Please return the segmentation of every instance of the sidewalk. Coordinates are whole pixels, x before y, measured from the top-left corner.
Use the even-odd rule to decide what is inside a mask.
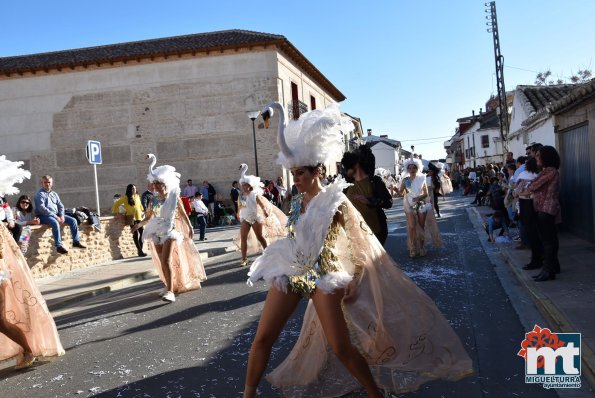
[[[530,250],[515,250],[519,242],[495,244],[519,282],[528,292],[538,309],[550,324],[554,332],[571,333],[581,332],[582,344],[582,374],[593,386],[595,379],[595,270],[594,264],[595,252],[595,246],[568,233],[560,233],[559,238],[559,260],[561,264],[561,272],[554,281],[540,282],[534,282],[532,276],[539,273],[539,270],[526,271],[521,268],[530,261]],[[481,207],[471,206],[471,211],[479,218],[484,219],[487,214],[493,212],[491,208],[485,206]],[[479,239],[487,239],[486,233]],[[517,229],[512,229],[512,234],[516,234]]]
[[[143,258],[135,257],[112,261],[104,264],[73,271],[52,277],[36,279],[36,283],[48,305],[50,311],[54,311],[74,303],[102,294],[127,287],[137,282],[159,277],[149,254],[149,256]],[[235,251],[233,240],[239,232],[239,226],[223,226],[207,229],[206,236],[207,240],[202,242],[198,241],[198,232],[194,236],[194,241],[201,254],[201,259],[205,262],[218,256]]]

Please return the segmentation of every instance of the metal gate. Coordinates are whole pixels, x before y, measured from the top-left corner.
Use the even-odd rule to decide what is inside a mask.
[[[565,131],[559,135],[561,163],[560,173],[561,181],[560,197],[562,210],[563,229],[591,242],[595,240],[593,226],[593,202],[591,182],[591,162],[589,154],[589,144],[588,123]]]

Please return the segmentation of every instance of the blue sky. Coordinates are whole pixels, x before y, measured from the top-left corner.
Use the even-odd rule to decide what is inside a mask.
[[[287,2],[203,1],[105,0],[101,2],[74,1],[12,1],[3,4],[0,16],[0,57],[235,28],[247,29],[284,35],[324,73],[347,97],[341,109],[361,118],[365,128],[372,128],[375,134],[386,134],[408,146],[412,144],[427,158],[445,157],[442,144],[454,131],[456,119],[482,107],[495,88],[492,36],[486,32],[484,2],[468,0],[434,1],[313,1]],[[564,78],[585,67],[594,71],[595,0],[498,0],[497,5],[502,53],[505,58],[505,83],[509,91],[519,84],[533,84],[536,72],[547,69]]]

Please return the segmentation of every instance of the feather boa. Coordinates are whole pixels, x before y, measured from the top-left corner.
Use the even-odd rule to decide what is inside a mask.
[[[296,239],[287,238],[274,242],[267,247],[261,256],[256,259],[250,269],[248,283],[250,285],[257,280],[261,279],[286,292],[288,276],[300,275],[305,272],[305,267],[312,265],[318,260],[329,228],[340,205],[349,199],[342,192],[350,185],[341,178],[337,178],[335,182],[324,188],[316,197],[312,199],[305,213],[301,215],[299,220],[295,225],[295,233]],[[346,286],[352,280],[352,276],[344,270],[323,275],[317,286],[327,294],[338,288]]]

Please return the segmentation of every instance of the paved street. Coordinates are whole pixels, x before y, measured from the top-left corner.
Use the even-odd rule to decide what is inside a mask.
[[[176,304],[164,304],[156,296],[162,285],[153,278],[127,288],[78,303],[55,312],[55,318],[66,352],[65,357],[23,372],[4,373],[0,382],[1,397],[87,397],[240,397],[248,351],[266,292],[263,282],[251,288],[245,284],[247,270],[238,267],[238,255],[230,252],[207,262],[208,279],[202,290],[180,295]],[[398,397],[556,397],[557,393],[524,383],[524,361],[516,355],[527,328],[543,321],[533,306],[510,278],[493,249],[485,247],[485,234],[478,234],[477,225],[469,216],[466,204],[469,199],[453,198],[443,204],[442,217],[439,221],[445,245],[441,250],[430,249],[426,258],[409,259],[406,255],[405,224],[400,203],[389,211],[390,233],[387,248],[402,267],[434,300],[450,321],[473,359],[477,375],[457,382],[437,382],[426,385],[420,391]],[[305,305],[304,301],[288,325],[273,351],[271,366],[278,364],[285,356],[297,337]],[[261,390],[261,397],[274,397],[279,395],[264,381]],[[590,395],[570,390],[560,397],[581,397]]]

